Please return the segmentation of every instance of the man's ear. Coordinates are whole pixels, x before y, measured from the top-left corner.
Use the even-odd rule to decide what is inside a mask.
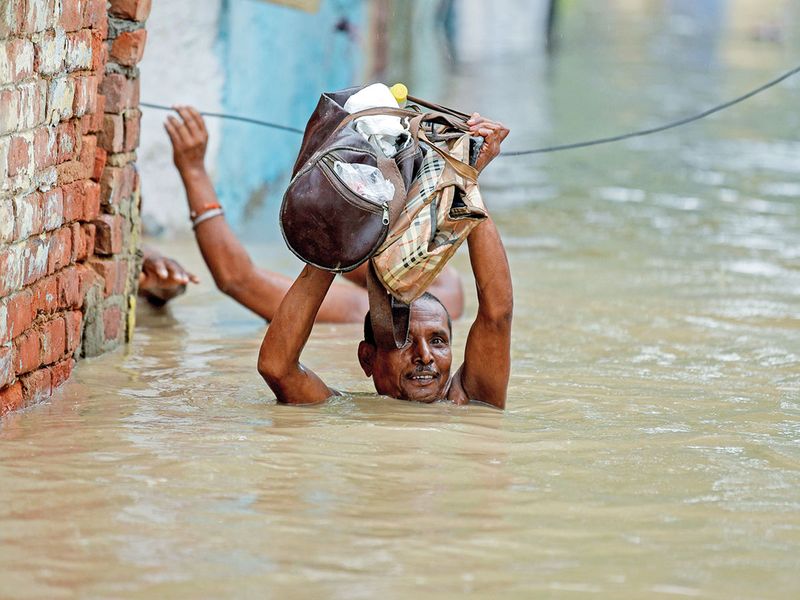
[[[376,352],[376,347],[373,345],[365,341],[361,341],[358,348],[358,356],[359,362],[366,376],[371,377],[373,372],[373,368]]]

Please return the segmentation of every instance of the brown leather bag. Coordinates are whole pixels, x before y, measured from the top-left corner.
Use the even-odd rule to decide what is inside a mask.
[[[343,109],[346,99],[361,88],[352,88],[339,92],[324,94],[308,123],[292,179],[284,195],[280,213],[281,232],[290,250],[303,261],[328,271],[343,272],[353,270],[372,256],[385,239],[391,225],[401,207],[423,153],[415,140],[393,158],[387,158],[354,128],[353,123],[358,117],[390,114],[410,118],[420,117],[417,112],[386,108],[371,109],[351,114]],[[389,202],[378,203],[354,192],[343,182],[334,169],[335,161],[368,165],[379,169],[394,187],[394,198]]]

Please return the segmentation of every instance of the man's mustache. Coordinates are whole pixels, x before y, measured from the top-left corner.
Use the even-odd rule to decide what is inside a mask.
[[[413,375],[438,375],[438,371],[432,365],[430,366],[420,365],[422,366],[417,366],[414,370]]]

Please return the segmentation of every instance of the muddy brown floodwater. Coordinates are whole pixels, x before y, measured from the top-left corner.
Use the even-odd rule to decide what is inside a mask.
[[[800,153],[798,109],[798,79],[703,124],[616,146],[533,158],[499,159],[485,175],[484,194],[505,237],[515,280],[514,362],[507,411],[445,405],[418,405],[374,397],[356,364],[357,326],[317,326],[303,358],[334,387],[360,392],[315,408],[278,407],[254,369],[264,324],[215,291],[190,240],[164,245],[205,279],[163,314],[141,309],[135,340],[128,348],[79,364],[71,381],[47,404],[7,417],[0,426],[0,598],[308,598],[609,597],[787,598],[800,596]],[[679,116],[762,83],[791,62],[788,49],[721,37],[713,50],[652,32],[643,47],[636,36],[656,25],[634,20],[621,39],[569,47],[551,65],[519,63],[460,70],[451,75],[446,102],[466,98],[515,126],[508,148],[610,133]],[[294,274],[299,268],[278,241],[249,244],[258,263]],[[475,304],[472,292],[466,318],[454,325],[459,354]],[[469,285],[467,256],[458,255],[456,263]],[[591,19],[577,20],[575,32],[592,27]]]

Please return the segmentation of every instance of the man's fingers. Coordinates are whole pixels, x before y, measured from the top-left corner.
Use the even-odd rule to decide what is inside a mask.
[[[178,133],[183,141],[188,145],[192,143],[192,137],[191,133],[184,120],[183,116],[179,111],[179,106],[173,106],[172,109],[176,111],[181,118],[179,119],[171,116],[173,124],[174,124]]]
[[[502,142],[508,135],[509,131],[505,126],[500,123],[488,121],[480,124],[471,128],[471,132],[492,141]]]
[[[466,121],[470,128],[470,133],[486,138],[487,144],[501,143],[509,134],[510,130],[501,123],[481,116],[479,113],[476,112]]]
[[[171,130],[174,135],[173,141],[176,141],[178,146],[184,148],[191,145],[191,138],[185,127],[181,121],[172,115],[167,117],[167,121],[170,125]]]
[[[474,131],[479,135],[485,138],[496,136],[499,132],[498,128],[490,124],[482,124]]]
[[[491,123],[483,122],[475,125],[471,126],[470,131],[475,134],[480,135],[484,137],[491,134],[495,129]]]
[[[173,146],[176,147],[181,145],[181,140],[172,121],[172,117],[170,116],[165,120],[164,125]]]
[[[208,135],[204,120],[202,116],[196,108],[187,105],[186,109],[192,120],[205,137]]]
[[[171,259],[166,260],[168,270],[170,271],[170,275],[173,281],[181,284],[185,284],[189,282],[199,283],[199,278],[185,270],[179,263]]]
[[[183,268],[183,267],[173,260],[168,259],[167,264],[168,269],[173,280],[179,283],[184,284],[188,283],[190,279],[189,275]]]
[[[188,283],[189,279],[188,277],[180,266],[175,264],[173,261],[167,261],[167,268],[169,272],[169,280],[174,283],[183,284]]]
[[[506,127],[501,125],[501,129],[499,132],[500,137],[500,141],[502,141],[506,139],[506,138],[510,133],[510,129],[506,128]]]
[[[197,126],[195,121],[186,106],[179,105],[175,107],[183,122],[186,131],[189,135],[193,143],[196,143],[201,134]]]
[[[500,154],[500,145],[510,132],[502,123],[483,118],[476,114],[468,121],[470,124],[470,134],[484,137],[484,142],[481,148],[476,166],[480,172],[497,156]]]
[[[187,132],[192,136],[193,140],[198,140],[202,134],[202,131],[186,106],[177,106],[176,109],[183,121]]]
[[[471,129],[478,129],[482,128],[496,130],[494,129],[499,129],[503,128],[503,125],[497,122],[486,119],[482,119],[471,126]]]
[[[143,265],[143,270],[154,274],[161,279],[166,279],[169,275],[166,267],[164,257],[157,257],[145,261]]]
[[[178,144],[182,147],[188,146],[190,142],[189,135],[181,121],[171,115],[166,118],[172,126],[172,131],[175,132],[175,137],[178,141]]]

